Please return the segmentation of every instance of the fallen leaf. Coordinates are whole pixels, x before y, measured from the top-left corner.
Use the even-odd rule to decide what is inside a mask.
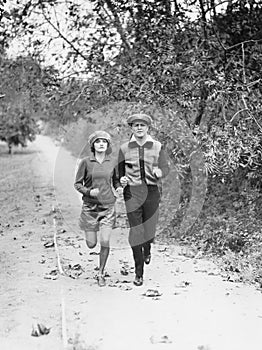
[[[47,279],[55,280],[59,277],[56,275],[57,276],[51,275],[45,275],[44,278]]]
[[[65,233],[66,231],[66,229],[60,229],[59,228],[58,233]]]
[[[122,290],[127,291],[132,290],[132,287],[125,285],[119,285],[118,287]]]
[[[165,335],[163,336],[159,336],[161,337],[156,336],[152,336],[151,335],[150,340],[152,344],[161,343],[172,343],[172,341],[167,337],[169,336]]]
[[[58,277],[58,272],[55,268],[54,270],[52,270],[47,274],[46,274],[44,278],[47,279],[56,280]]]
[[[119,286],[115,283],[110,283],[109,282],[108,287],[117,287]]]
[[[48,242],[47,242],[44,244],[45,248],[49,248],[54,247],[54,241],[50,241]]]
[[[76,264],[72,266],[70,263],[67,268],[66,266],[66,275],[71,278],[76,279],[81,275],[84,271],[81,265],[80,264]]]
[[[120,271],[121,274],[124,275],[128,275],[128,273],[129,273],[125,267],[122,267]]]
[[[80,264],[76,264],[72,266],[70,265],[69,264],[69,268],[73,270],[83,270]]]
[[[37,324],[32,326],[32,330],[31,335],[32,336],[38,337],[42,335],[46,335],[50,333],[51,328],[47,328],[46,326],[41,323],[37,323]]]
[[[149,289],[144,293],[141,295],[148,297],[157,297],[162,295],[162,293],[161,293],[157,290],[152,289]]]
[[[201,345],[196,348],[199,350],[210,350],[209,346],[205,345]]]
[[[191,283],[192,282],[185,281],[183,282],[185,286],[189,286]]]
[[[167,251],[167,247],[166,247],[162,249],[158,249],[158,252],[163,252]]]

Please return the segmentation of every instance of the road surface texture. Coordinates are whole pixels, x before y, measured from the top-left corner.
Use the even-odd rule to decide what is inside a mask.
[[[95,277],[97,270],[99,245],[91,251],[86,248],[82,233],[78,229],[77,223],[81,205],[80,197],[72,187],[77,161],[69,152],[54,144],[48,137],[38,136],[36,141],[25,150],[18,149],[11,157],[5,153],[2,145],[0,156],[1,181],[0,246],[0,350],[57,350],[61,349],[90,350],[222,350],[262,350],[262,294],[252,286],[226,281],[213,263],[194,256],[185,248],[164,244],[154,244],[151,264],[146,266],[144,286],[139,287],[133,286],[134,272],[132,254],[127,242],[127,230],[121,200],[116,204],[120,214],[112,237],[112,247],[107,266],[107,286],[98,287]]]

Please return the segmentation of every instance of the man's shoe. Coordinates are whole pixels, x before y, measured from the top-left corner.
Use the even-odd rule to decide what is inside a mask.
[[[144,260],[145,264],[149,265],[148,264],[150,263],[151,259],[151,254],[150,254],[146,256],[145,255]]]
[[[136,276],[134,282],[133,283],[137,286],[141,286],[143,283],[143,277],[140,277]]]
[[[101,288],[102,287],[106,285],[105,277],[102,275],[98,275],[97,278],[98,284]]]

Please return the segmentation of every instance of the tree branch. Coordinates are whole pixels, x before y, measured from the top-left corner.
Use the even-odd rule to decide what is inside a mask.
[[[86,61],[89,59],[80,51],[75,47],[73,43],[66,38],[62,33],[51,21],[47,16],[45,13],[43,6],[40,8],[42,9],[42,13],[45,19],[59,35],[76,53]]]
[[[128,42],[127,41],[126,36],[122,27],[122,25],[117,13],[116,9],[111,1],[112,0],[105,0],[105,2],[109,9],[113,15],[116,28],[119,34],[124,45],[129,52],[130,50],[130,46]]]
[[[224,49],[229,50],[238,46],[248,43],[256,43],[262,41],[262,39],[257,39],[259,40],[250,39],[252,40],[247,40],[236,44],[226,48]]]
[[[244,108],[240,110],[235,113],[230,120],[230,123],[233,122],[234,118],[239,114],[242,112],[249,110],[247,109],[249,108]]]
[[[258,121],[256,119],[253,114],[251,114],[248,107],[244,96],[242,94],[242,100],[246,110],[247,110],[247,112],[252,119],[254,120],[260,131],[261,133],[262,131],[262,127]]]
[[[242,54],[243,70],[243,80],[244,84],[246,84],[246,80],[245,67],[245,54],[244,45],[244,41],[241,46],[242,48]]]

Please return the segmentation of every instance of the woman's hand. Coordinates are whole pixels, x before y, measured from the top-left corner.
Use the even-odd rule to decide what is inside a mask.
[[[97,197],[99,193],[99,189],[97,188],[93,188],[95,189],[91,189],[90,192],[90,196],[93,197]]]
[[[120,178],[120,183],[122,187],[125,187],[128,183],[128,178],[125,176],[124,176]]]

